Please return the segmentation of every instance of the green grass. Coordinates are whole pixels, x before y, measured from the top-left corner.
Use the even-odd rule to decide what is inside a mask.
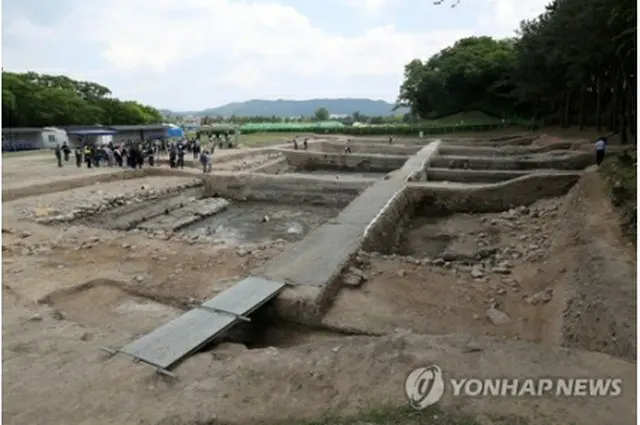
[[[610,193],[612,204],[619,210],[621,217],[621,224],[623,233],[636,245],[637,225],[637,153],[634,149],[626,152],[611,156],[605,159],[599,170],[607,183]]]

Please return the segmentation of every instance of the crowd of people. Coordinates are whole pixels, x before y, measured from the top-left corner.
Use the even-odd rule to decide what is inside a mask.
[[[146,165],[154,168],[160,155],[168,155],[170,168],[184,168],[185,155],[191,154],[194,160],[199,160],[204,173],[212,172],[212,157],[216,146],[216,142],[210,143],[210,149],[203,149],[199,139],[184,139],[176,142],[164,140],[138,141],[128,141],[117,144],[112,142],[102,145],[87,143],[80,143],[74,150],[76,166],[81,168],[84,164],[87,168],[100,167],[117,167],[134,169],[141,168]],[[56,146],[55,151],[58,167],[62,167],[65,162],[70,162],[71,150],[67,142]]]

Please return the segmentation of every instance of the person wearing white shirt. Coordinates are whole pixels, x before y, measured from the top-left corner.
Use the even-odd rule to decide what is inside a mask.
[[[596,156],[596,163],[598,166],[603,162],[605,155],[607,145],[607,141],[605,137],[602,137],[597,140],[595,144]]]

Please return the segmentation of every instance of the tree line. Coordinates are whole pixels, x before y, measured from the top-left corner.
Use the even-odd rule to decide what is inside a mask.
[[[154,108],[134,101],[122,101],[111,96],[111,92],[108,88],[93,82],[77,81],[65,76],[55,76],[31,72],[17,73],[2,71],[2,118],[4,127],[37,127],[92,124],[113,125],[130,125],[160,123],[163,119],[162,114]]]
[[[397,104],[411,108],[411,115],[424,119],[435,118],[463,111],[480,110],[497,117],[514,117],[539,120],[543,125],[580,126],[594,126],[600,131],[619,133],[623,142],[636,139],[637,107],[636,99],[637,87],[636,59],[637,55],[636,26],[637,2],[630,0],[555,0],[550,3],[542,14],[534,19],[522,22],[515,38],[497,40],[487,37],[464,38],[425,61],[415,59],[406,65]]]
[[[371,124],[375,125],[400,123],[409,121],[408,117],[403,115],[379,116],[368,116],[356,111],[349,115],[333,119],[330,118],[330,114],[327,108],[320,108],[314,112],[314,116],[285,117],[275,116],[239,116],[233,115],[229,117],[211,116],[204,116],[200,118],[200,125],[208,125],[225,122],[240,125],[248,123],[275,123],[318,122],[331,120],[341,122],[348,125],[357,122]],[[171,117],[172,122],[179,124],[184,121],[184,117],[180,116]]]

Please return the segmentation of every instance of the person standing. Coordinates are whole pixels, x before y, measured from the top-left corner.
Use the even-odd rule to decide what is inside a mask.
[[[206,159],[205,172],[207,173],[211,173],[212,169],[212,153],[211,153],[208,151],[206,151]]]
[[[178,156],[178,164],[177,164],[180,169],[183,169],[184,167],[184,160],[185,152],[184,145],[180,144],[178,146],[177,158]]]
[[[59,144],[57,144],[55,150],[55,154],[57,161],[58,167],[62,167],[63,166],[62,161],[62,150]]]
[[[347,139],[345,150],[345,153],[352,153],[351,144],[351,139]]]
[[[66,163],[67,162],[70,160],[70,153],[71,151],[67,143],[68,142],[64,142],[62,146],[62,151],[64,155],[64,159]]]
[[[82,165],[82,150],[80,146],[77,146],[74,151],[75,154],[76,164],[79,169]]]
[[[169,162],[170,160],[170,168],[176,168],[176,161],[177,153],[175,145],[172,144],[170,147]]]
[[[195,139],[194,141],[193,158],[194,160],[200,155],[201,151],[200,141],[199,139]]]
[[[122,168],[123,164],[123,158],[122,154],[121,149],[120,147],[113,149],[114,159],[117,167]]]
[[[87,166],[87,168],[92,168],[92,161],[93,163],[92,156],[92,150],[90,146],[89,145],[85,145],[84,152],[84,160]]]
[[[92,145],[91,150],[91,156],[93,161],[93,165],[97,168],[99,168],[101,164],[100,164],[102,159],[101,156],[102,152],[101,148]]]
[[[606,137],[602,137],[597,140],[595,144],[596,156],[596,166],[600,166],[604,159],[608,142]]]
[[[150,144],[149,144],[146,151],[146,155],[148,158],[149,165],[150,167],[154,167],[155,163],[155,156],[154,147]]]
[[[142,169],[144,164],[144,149],[142,145],[143,144],[138,144],[135,149],[136,162],[135,164],[137,168]]]
[[[199,162],[201,163],[203,171],[203,173],[206,173],[207,171],[207,152],[203,150],[200,154],[199,157]]]

